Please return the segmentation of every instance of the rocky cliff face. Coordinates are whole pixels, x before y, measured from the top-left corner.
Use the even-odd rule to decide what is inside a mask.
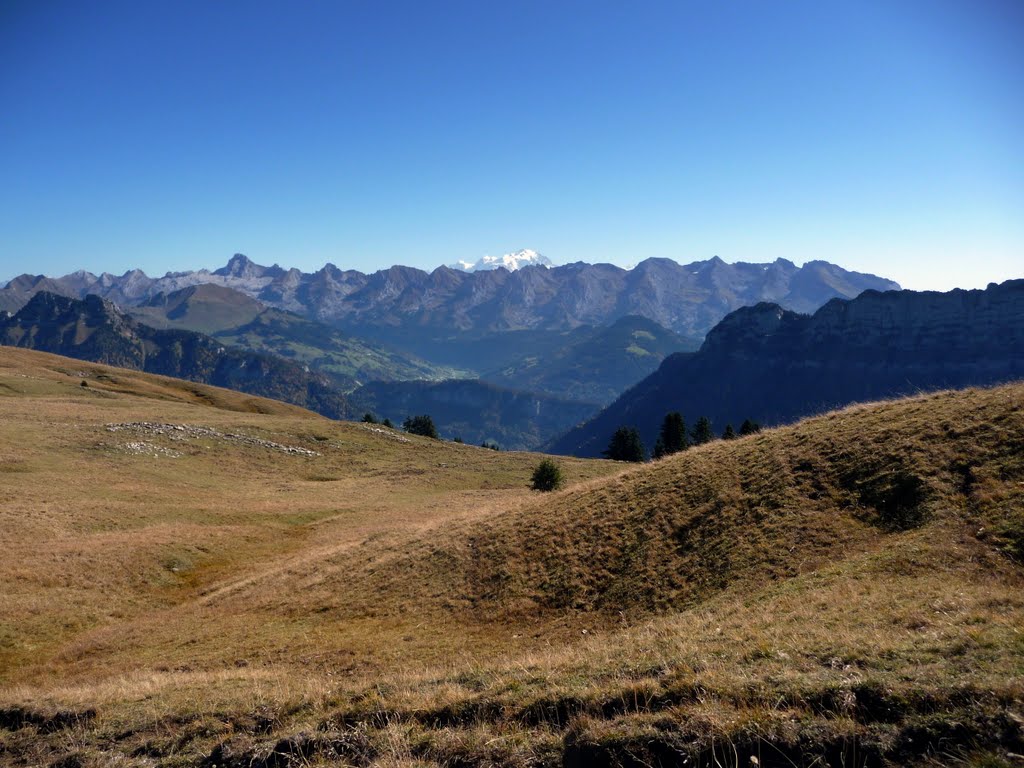
[[[1024,378],[1024,279],[973,291],[929,292],[866,292],[852,300],[831,300],[811,316],[788,311],[775,304],[762,303],[732,312],[710,332],[698,353],[670,355],[656,372],[630,390],[591,421],[560,438],[549,447],[556,452],[596,457],[606,447],[609,436],[619,425],[636,425],[647,445],[652,445],[665,412],[680,411],[691,424],[698,416],[708,416],[719,433],[728,422],[736,426],[747,417],[769,424],[779,424],[850,403],[936,389],[983,385]]]
[[[221,270],[174,273],[152,279],[137,270],[119,276],[81,272],[55,279],[49,287],[80,298],[92,292],[127,307],[143,304],[158,294],[207,283],[236,289],[269,305],[375,338],[386,338],[390,328],[401,338],[433,338],[453,333],[477,335],[514,330],[567,330],[583,325],[607,325],[626,315],[644,316],[688,338],[700,338],[729,311],[760,301],[773,301],[796,311],[813,311],[832,297],[853,297],[866,289],[889,290],[899,288],[895,283],[875,276],[851,272],[825,262],[812,262],[799,268],[782,258],[770,264],[727,264],[719,258],[682,265],[668,259],[648,259],[629,271],[610,265],[577,263],[559,267],[527,266],[513,272],[498,269],[466,273],[443,266],[431,272],[397,266],[368,275],[329,264],[313,274],[257,265],[239,253]],[[0,290],[0,308],[17,309],[32,291],[23,277],[18,287]]]
[[[94,295],[78,300],[43,291],[38,293],[15,315],[0,316],[0,343],[27,348],[224,387],[300,405],[333,418],[345,418],[351,415],[347,401],[323,375],[311,373],[303,367],[270,355],[257,354],[227,347],[217,340],[199,333],[177,330],[157,330],[132,320],[111,302]]]

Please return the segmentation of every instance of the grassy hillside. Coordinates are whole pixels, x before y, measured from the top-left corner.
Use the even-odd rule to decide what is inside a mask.
[[[412,354],[404,353],[351,336],[341,331],[281,310],[266,309],[250,322],[234,327],[224,328],[213,335],[223,342],[259,352],[275,354],[306,364],[331,377],[337,385],[347,391],[366,383],[379,380],[442,380],[468,375],[465,371],[433,364]]]
[[[1024,749],[1024,385],[859,407],[728,443],[719,442],[643,467],[564,459],[570,487],[546,496],[525,488],[538,457],[419,439],[368,425],[339,424],[270,401],[19,350],[0,351],[0,540],[8,556],[0,561],[0,763],[86,765],[678,765],[820,765],[943,764],[1010,765]]]

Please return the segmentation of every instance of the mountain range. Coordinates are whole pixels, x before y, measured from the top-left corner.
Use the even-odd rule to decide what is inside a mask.
[[[609,264],[578,263],[555,267],[525,266],[514,271],[499,269],[465,272],[442,266],[431,272],[397,265],[368,275],[329,264],[312,274],[278,266],[264,267],[238,253],[221,269],[170,273],[155,279],[136,269],[119,276],[80,271],[57,278],[21,275],[0,292],[0,309],[17,310],[40,288],[78,298],[94,293],[127,308],[145,305],[156,297],[203,283],[236,289],[270,307],[290,311],[368,339],[383,342],[442,365],[471,368],[479,373],[510,363],[523,353],[504,333],[529,331],[539,336],[584,326],[606,326],[629,314],[648,318],[695,344],[729,311],[766,300],[800,312],[813,311],[833,297],[851,298],[866,289],[891,290],[900,287],[887,279],[850,271],[823,261],[811,261],[799,268],[783,258],[769,264],[727,263],[718,258],[682,265],[665,258],[648,259],[629,270]],[[485,359],[480,356],[481,345],[490,349]]]
[[[430,273],[399,265],[369,275],[328,265],[313,274],[260,265],[237,253],[222,269],[169,273],[155,279],[136,269],[119,276],[78,271],[58,278],[22,275],[0,290],[0,309],[16,312],[41,291],[48,292],[48,318],[36,306],[31,321],[21,316],[8,320],[7,342],[104,362],[121,359],[133,367],[274,396],[332,415],[357,416],[365,410],[399,421],[417,413],[432,413],[442,433],[473,441],[488,439],[513,448],[534,448],[588,417],[655,370],[667,355],[696,350],[707,331],[731,310],[769,298],[790,310],[812,311],[833,297],[853,297],[865,289],[897,289],[893,282],[819,261],[798,267],[783,258],[769,264],[728,264],[718,258],[682,265],[667,259],[649,259],[628,270],[607,264],[551,266],[535,251],[523,251],[458,270],[442,266]],[[91,339],[26,330],[34,324],[62,328],[72,321],[65,314],[88,316],[96,325],[126,329],[127,338],[115,344],[107,333],[99,349]],[[241,361],[255,354],[285,382],[259,386],[244,376]],[[53,296],[77,299],[97,296],[109,303],[62,306]],[[180,346],[187,339],[192,353],[168,357],[164,345]],[[211,350],[232,350],[214,365]],[[174,337],[171,333],[199,332],[204,337]],[[480,406],[474,419],[469,404]]]
[[[776,304],[762,303],[737,310],[721,321],[708,335],[698,352],[671,354],[654,373],[629,390],[598,415],[547,446],[552,452],[584,456],[598,456],[618,426],[636,426],[648,448],[653,444],[665,413],[678,410],[690,424],[701,415],[709,418],[718,433],[729,423],[737,427],[747,417],[772,426],[848,404],[939,389],[992,384],[1024,377],[1024,280],[1012,280],[980,290],[955,290],[950,292],[868,291],[851,300],[833,299],[811,315],[792,312]]]

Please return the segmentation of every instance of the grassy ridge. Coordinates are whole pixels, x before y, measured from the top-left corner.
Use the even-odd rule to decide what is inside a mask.
[[[915,762],[1008,765],[1022,749],[1024,470],[1024,387],[1019,385],[862,406],[733,442],[719,442],[643,467],[565,460],[571,487],[542,497],[525,490],[536,455],[499,453],[332,422],[283,405],[247,414],[264,401],[203,387],[188,395],[167,380],[16,350],[4,350],[0,366],[0,466],[3,489],[0,578],[0,761],[46,764],[71,758],[83,765],[215,765],[398,764],[617,765],[720,764],[873,765]],[[128,420],[199,425],[216,431],[185,440],[105,429]],[[318,453],[294,454],[216,435],[240,435]],[[99,372],[136,379],[108,388]]]

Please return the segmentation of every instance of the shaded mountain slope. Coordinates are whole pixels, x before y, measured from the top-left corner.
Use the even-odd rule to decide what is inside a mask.
[[[347,391],[371,381],[437,380],[456,378],[465,373],[455,368],[436,365],[414,355],[362,340],[318,322],[309,320],[293,313],[270,308],[263,311],[250,322],[236,327],[226,328],[213,335],[221,341],[250,350],[278,355],[306,364],[329,376],[336,385]]]
[[[75,296],[76,292],[73,287],[66,284],[71,276],[67,276],[59,281],[40,275],[24,274],[10,281],[0,292],[0,313],[7,312],[13,314],[23,307],[36,293],[42,291],[69,296]]]
[[[487,373],[481,378],[512,388],[534,391],[590,403],[608,404],[627,388],[654,371],[668,354],[696,347],[682,337],[645,318],[638,316],[624,316],[608,327],[590,330],[578,329],[567,344],[553,351],[527,355],[511,365]]]
[[[197,331],[211,335],[227,344],[258,353],[274,355],[307,365],[328,376],[335,385],[346,391],[369,381],[456,378],[462,373],[455,369],[435,366],[417,357],[357,338],[336,329],[289,312],[267,307],[240,291],[214,284],[199,284],[167,294],[158,294],[143,305],[125,310],[134,318],[153,327]]]
[[[311,373],[300,365],[277,358],[225,347],[223,343],[199,333],[177,330],[157,330],[141,324],[119,311],[111,302],[92,296],[78,300],[40,291],[16,314],[0,321],[0,343],[215,385],[287,402],[314,410],[332,418],[344,418],[350,415],[348,404],[343,395],[322,375]]]
[[[579,402],[531,392],[513,390],[476,380],[450,380],[439,382],[373,382],[350,393],[351,406],[357,412],[370,412],[380,419],[387,418],[399,426],[407,417],[424,414],[431,416],[443,438],[458,437],[469,444],[494,443],[507,450],[531,450],[597,411],[597,404]]]
[[[691,425],[698,416],[709,416],[717,433],[728,423],[738,426],[747,417],[769,424],[783,423],[848,403],[943,388],[987,384],[1024,378],[1024,281],[1017,280],[975,291],[929,292],[866,292],[852,301],[833,300],[809,317],[767,303],[735,311],[713,329],[697,353],[672,355],[652,374],[591,420],[549,444],[552,452],[588,456],[598,456],[620,425],[638,426],[645,444],[652,446],[665,412],[680,411]]]
[[[237,290],[214,284],[200,284],[166,294],[158,293],[140,306],[131,308],[130,314],[142,323],[158,329],[173,329],[194,331],[210,335],[227,328],[234,328],[253,321],[266,308],[260,302]]]

